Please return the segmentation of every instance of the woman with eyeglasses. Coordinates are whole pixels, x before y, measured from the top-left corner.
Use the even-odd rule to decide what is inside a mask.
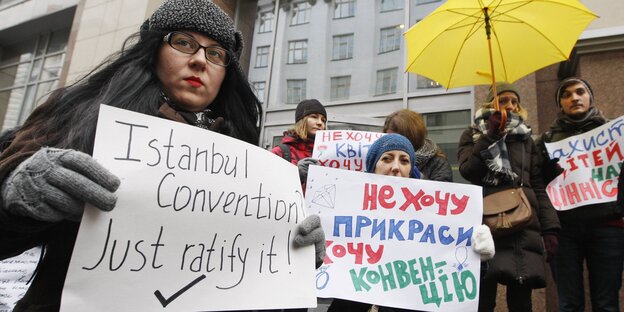
[[[545,191],[545,186],[541,170],[541,156],[531,136],[531,129],[526,123],[528,111],[521,105],[519,93],[513,85],[506,83],[497,83],[497,90],[500,109],[506,111],[507,119],[503,124],[501,112],[493,109],[494,94],[491,88],[487,98],[487,102],[475,113],[474,124],[461,135],[458,150],[459,170],[462,176],[473,184],[482,186],[484,196],[515,187],[521,187],[533,209],[533,216],[528,225],[514,233],[494,237],[496,248],[496,255],[489,262],[487,273],[481,277],[478,312],[491,312],[495,310],[498,284],[505,285],[508,311],[532,311],[532,289],[546,287],[544,259],[548,260],[557,250],[557,235],[560,229],[558,217]]]
[[[35,246],[43,245],[45,250],[27,294],[15,307],[14,311],[58,311],[64,282],[85,202],[105,211],[113,209],[116,203],[115,193],[121,181],[91,158],[100,103],[120,108],[213,130],[255,145],[259,138],[259,118],[261,106],[240,68],[239,59],[243,45],[241,34],[235,30],[232,20],[218,7],[209,0],[166,0],[142,26],[138,32],[127,39],[122,50],[112,56],[79,81],[69,86],[55,90],[45,102],[34,110],[21,128],[10,133],[0,145],[0,178],[2,182],[0,208],[0,259],[11,257]],[[309,244],[319,243],[324,253],[324,239],[317,235]],[[306,224],[315,221],[308,218],[302,222]],[[313,226],[315,235],[322,229]]]

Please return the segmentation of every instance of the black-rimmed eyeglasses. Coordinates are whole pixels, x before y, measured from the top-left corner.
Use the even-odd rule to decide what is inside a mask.
[[[163,41],[168,43],[173,48],[178,51],[188,54],[195,54],[200,48],[204,49],[206,59],[210,62],[216,65],[226,67],[230,64],[232,58],[230,52],[218,46],[210,46],[206,47],[201,45],[191,36],[185,33],[179,32],[171,32],[164,36]]]

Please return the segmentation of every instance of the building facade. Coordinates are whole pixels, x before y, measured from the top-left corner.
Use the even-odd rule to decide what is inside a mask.
[[[379,131],[386,115],[403,107],[423,114],[431,138],[446,152],[453,166],[455,181],[464,181],[457,173],[456,150],[459,135],[472,121],[472,115],[487,93],[487,86],[467,87],[447,90],[434,81],[418,75],[405,73],[406,49],[402,33],[444,2],[436,0],[259,0],[250,54],[249,77],[265,107],[260,145],[268,149],[278,143],[284,131],[293,125],[295,104],[306,98],[317,98],[327,107],[330,129],[350,129]],[[542,132],[555,117],[558,109],[554,103],[554,91],[559,80],[570,75],[581,75],[602,86],[606,77],[622,79],[623,50],[621,43],[624,25],[614,12],[624,12],[622,2],[582,1],[601,17],[593,22],[581,38],[570,62],[552,65],[520,80],[517,84],[523,94],[523,103],[530,111],[529,124],[533,125],[534,133]],[[624,110],[610,106],[601,108],[610,116],[620,116]],[[612,92],[596,90],[597,95],[603,93],[606,103],[613,103]],[[609,71],[608,77],[597,72]],[[616,80],[609,84],[615,89]]]
[[[36,6],[34,1],[0,1],[0,39],[2,43],[0,53],[0,116],[2,116],[2,130],[14,127],[22,123],[34,108],[37,99],[44,97],[51,90],[59,86],[59,82],[66,56],[68,40],[78,1],[47,1]]]
[[[447,152],[454,164],[458,136],[470,123],[471,110],[474,105],[472,87],[447,90],[435,82],[423,77],[405,73],[406,47],[402,33],[440,5],[442,1],[420,0],[387,0],[365,1],[350,0],[288,1],[259,0],[250,58],[249,78],[265,105],[264,126],[260,145],[268,149],[278,143],[284,131],[291,127],[294,121],[294,110],[298,102],[307,98],[317,98],[327,107],[330,128],[380,131],[385,116],[398,109],[408,108],[423,113],[429,132],[429,136]]]

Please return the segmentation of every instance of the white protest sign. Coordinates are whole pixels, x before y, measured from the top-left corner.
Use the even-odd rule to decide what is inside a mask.
[[[471,236],[475,227],[482,223],[482,190],[479,186],[402,178],[315,166],[310,166],[306,189],[306,201],[309,212],[320,215],[327,240],[325,262],[317,272],[316,286],[318,297],[332,297],[400,308],[431,311],[477,311],[480,270],[480,258],[471,248]]]
[[[559,164],[565,171],[547,185],[546,191],[555,209],[563,211],[591,204],[615,201],[617,197],[617,183],[621,164],[624,159],[624,115],[614,120],[593,130],[555,142],[545,144],[551,159],[559,158]]]
[[[40,258],[41,251],[41,247],[35,247],[17,256],[0,261],[0,312],[11,312],[18,300],[22,298],[30,286],[27,282],[29,282],[34,273],[37,264]]]
[[[296,223],[305,219],[304,201],[296,167],[263,149],[204,129],[102,105],[99,114],[94,157],[121,179],[117,204],[113,211],[106,213],[92,207],[86,207],[73,254],[62,298],[62,311],[200,311],[310,307],[316,306],[314,283],[314,247],[291,249]]]
[[[325,130],[316,132],[312,157],[318,159],[321,166],[351,170],[358,171],[365,171],[366,156],[369,148],[378,138],[384,135],[384,133],[348,130]]]

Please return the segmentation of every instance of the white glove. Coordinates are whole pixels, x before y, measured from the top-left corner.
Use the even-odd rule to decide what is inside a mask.
[[[472,237],[472,246],[474,251],[480,255],[481,261],[486,261],[493,258],[495,254],[495,246],[493,238],[490,230],[488,226],[482,224],[474,229]]]

